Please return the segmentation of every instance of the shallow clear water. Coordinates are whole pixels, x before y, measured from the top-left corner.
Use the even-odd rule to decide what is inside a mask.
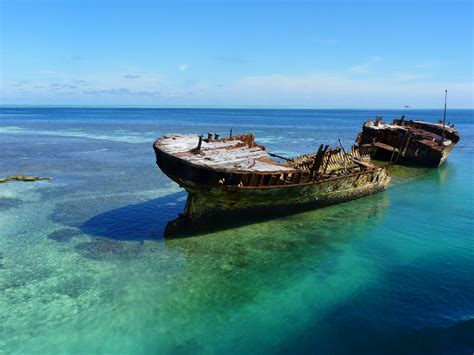
[[[157,169],[152,148],[153,139],[167,132],[197,133],[254,131],[257,139],[275,153],[289,156],[316,150],[320,143],[336,144],[339,137],[347,147],[353,142],[364,120],[380,114],[389,121],[401,113],[395,111],[305,110],[22,108],[0,108],[0,177],[21,173],[56,178],[51,181],[0,184],[0,353],[222,353],[263,352],[342,353],[471,353],[474,349],[474,197],[473,172],[474,132],[473,110],[448,110],[448,117],[459,130],[462,138],[445,165],[436,170],[392,167],[393,182],[386,192],[335,206],[191,238],[163,240],[162,235],[166,222],[176,217],[183,207],[186,195]],[[441,111],[406,111],[407,117],[436,121]]]

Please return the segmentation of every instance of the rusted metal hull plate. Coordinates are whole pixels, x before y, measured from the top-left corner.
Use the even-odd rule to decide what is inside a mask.
[[[189,193],[185,213],[186,217],[193,219],[225,210],[237,210],[253,208],[270,208],[281,206],[293,206],[310,204],[315,205],[328,205],[367,195],[384,189],[391,179],[385,169],[380,168],[376,171],[352,175],[309,184],[265,188],[213,187],[209,188],[192,184],[182,184]]]
[[[167,237],[197,232],[214,227],[208,224],[214,224],[223,217],[222,222],[231,219],[237,220],[241,218],[256,218],[263,217],[268,218],[291,214],[304,210],[318,208],[355,199],[383,191],[391,180],[385,169],[381,169],[373,173],[341,178],[319,183],[302,186],[294,186],[282,188],[238,189],[221,188],[201,189],[196,186],[189,186],[187,203],[183,214],[177,220],[169,222],[166,232]]]

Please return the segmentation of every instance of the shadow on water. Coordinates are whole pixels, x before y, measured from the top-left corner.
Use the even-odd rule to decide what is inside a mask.
[[[370,344],[362,344],[361,348],[364,350],[371,350],[375,352],[381,348],[390,349],[386,354],[418,354],[422,353],[437,354],[471,353],[474,348],[474,319],[468,319],[456,323],[447,327],[442,327],[423,329],[412,332],[407,332],[400,336],[386,337],[382,337],[377,341]]]
[[[174,220],[183,209],[185,204],[186,192],[182,191],[142,203],[127,206],[96,215],[80,226],[81,231],[93,236],[122,241],[140,241],[152,239],[162,239],[168,222]],[[293,215],[307,212],[308,208],[291,211],[276,211],[272,214],[244,213],[230,215],[224,215],[204,221],[198,225],[200,230],[182,233],[183,237],[199,236],[199,235],[219,232],[286,217]],[[442,183],[448,179],[452,172],[452,166],[445,164],[438,169],[431,169],[396,166],[390,166],[389,169],[393,179],[392,186],[396,186],[420,179],[437,179]],[[370,196],[358,200],[360,204],[370,204]]]
[[[191,249],[191,254],[210,254],[214,257],[221,255],[227,260],[222,267],[226,273],[234,267],[246,268],[250,262],[247,254],[247,247],[253,250],[263,250],[273,255],[282,253],[291,258],[300,256],[307,251],[305,245],[320,244],[327,234],[358,234],[359,229],[367,225],[371,225],[384,216],[388,203],[387,197],[384,193],[354,201],[279,218],[239,218],[228,224],[223,221],[216,224],[217,229],[195,234],[199,238],[173,238],[166,241],[166,247],[171,250],[176,249],[184,251],[187,256]],[[80,226],[82,232],[95,237],[94,240],[80,243],[75,247],[79,253],[93,259],[131,258],[139,254],[140,246],[133,242],[142,242],[146,240],[162,240],[167,223],[183,208],[185,193],[180,192],[138,204],[127,206],[96,215]],[[77,232],[73,229],[64,229],[52,234],[49,238],[58,241],[67,241],[76,236]]]
[[[186,193],[180,192],[142,203],[127,206],[100,214],[90,219],[80,226],[81,231],[92,236],[122,241],[141,241],[153,239],[158,240],[166,236],[165,230],[168,223],[174,221],[178,215],[184,208]],[[293,209],[275,209],[270,212],[254,210],[235,213],[224,213],[203,218],[189,227],[187,225],[169,238],[173,239],[197,237],[209,234],[223,232],[244,227],[249,227],[260,223],[273,222],[277,227],[281,221],[291,220],[292,216],[305,215],[303,214],[333,207],[334,206],[316,208],[304,207]],[[367,197],[357,200],[363,204]],[[370,207],[371,202],[367,202]]]
[[[184,207],[186,192],[179,192],[138,204],[130,205],[120,208],[102,213],[93,217],[79,227],[85,233],[93,236],[125,241],[140,241],[152,239],[162,239],[167,222],[172,219],[176,218],[177,211],[181,211]]]
[[[369,354],[371,353],[398,354],[471,354],[474,347],[474,318],[457,322],[450,326],[418,329],[401,329],[397,332],[389,334],[385,334],[378,330],[362,325],[359,331],[354,332],[353,324],[340,324],[339,328],[344,336],[344,353]],[[317,334],[318,324],[313,327],[305,334],[294,339],[290,339],[282,345],[282,349],[297,353],[302,352],[309,348],[320,347],[322,340],[312,335]],[[373,334],[378,334],[378,337],[368,337],[364,335],[368,333]],[[328,318],[335,315],[329,314]]]

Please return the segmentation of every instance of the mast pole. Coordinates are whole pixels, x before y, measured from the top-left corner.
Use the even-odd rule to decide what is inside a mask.
[[[446,116],[447,100],[447,90],[445,90],[445,103],[444,107],[443,124],[442,141],[444,141],[445,135],[445,126]]]

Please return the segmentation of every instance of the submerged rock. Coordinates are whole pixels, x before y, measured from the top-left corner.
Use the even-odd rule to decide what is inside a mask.
[[[4,178],[0,178],[0,183],[3,183],[11,181],[18,181],[29,182],[45,180],[53,180],[53,178],[45,177],[26,176],[24,175],[14,175],[16,176],[12,176]]]
[[[98,239],[93,241],[81,243],[76,246],[76,250],[81,254],[86,257],[97,260],[109,259],[116,258],[129,258],[136,257],[140,250],[140,246],[135,244],[125,243],[113,240],[102,239]]]
[[[49,234],[47,238],[59,242],[66,242],[77,236],[81,235],[82,234],[80,230],[75,228],[65,228],[53,232]]]

